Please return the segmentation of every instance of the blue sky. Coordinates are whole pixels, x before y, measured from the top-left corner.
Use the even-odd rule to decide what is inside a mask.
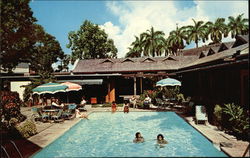
[[[229,16],[236,16],[242,13],[248,18],[248,1],[244,0],[216,1],[207,0],[207,1],[196,0],[162,1],[123,1],[119,0],[115,1],[87,1],[83,0],[73,1],[66,0],[58,1],[38,1],[34,0],[30,2],[30,6],[33,12],[33,16],[37,18],[38,22],[37,23],[42,25],[47,32],[56,37],[65,53],[70,54],[71,50],[66,48],[66,44],[68,43],[68,32],[78,30],[84,20],[89,20],[94,23],[97,24],[108,33],[109,37],[113,39],[118,50],[118,57],[124,57],[130,44],[134,41],[134,35],[138,36],[140,33],[144,32],[152,26],[157,30],[165,31],[164,32],[167,38],[169,32],[175,29],[177,22],[179,27],[186,25],[192,24],[192,17],[196,20],[212,21],[219,17],[227,18]],[[186,47],[187,48],[193,47],[193,45]],[[233,39],[224,39],[228,41]]]

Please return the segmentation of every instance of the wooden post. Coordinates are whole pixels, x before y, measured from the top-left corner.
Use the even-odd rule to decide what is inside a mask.
[[[109,94],[110,98],[110,102],[116,101],[115,98],[115,83],[113,79],[111,80],[110,89],[110,96]]]
[[[134,95],[136,95],[136,77],[134,77]]]
[[[142,80],[143,78],[141,76],[140,81],[140,92],[142,95],[143,91],[142,84]]]

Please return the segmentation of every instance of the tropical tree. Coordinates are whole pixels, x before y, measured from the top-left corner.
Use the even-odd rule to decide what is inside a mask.
[[[71,48],[72,52],[72,55],[73,59],[80,59],[101,58],[113,58],[117,57],[117,49],[114,45],[114,44],[113,40],[109,39],[108,40],[108,36],[103,29],[102,31],[99,26],[90,22],[91,21],[85,20],[83,24],[81,25],[79,30],[69,32],[68,39],[69,39],[69,43],[66,47]]]
[[[36,43],[34,43],[34,45],[32,49],[32,53],[29,57],[28,60],[31,65],[30,64],[31,69],[35,71],[39,74],[48,74],[53,72],[52,64],[58,61],[58,59],[63,58],[64,54],[64,53],[61,48],[59,42],[51,35],[45,32],[42,26],[36,24],[34,25],[35,29],[35,33],[34,35]]]
[[[243,17],[244,14],[241,14],[239,15],[235,18],[231,16],[228,17],[229,22],[228,25],[229,30],[227,31],[231,32],[231,37],[234,38],[238,35],[244,35],[249,33],[249,30],[248,19],[244,18]]]
[[[34,30],[33,25],[37,20],[31,15],[33,14],[29,6],[30,0],[1,0],[0,3],[1,10],[0,35],[0,41],[1,45],[0,54],[0,67],[4,70],[10,72],[16,67],[18,63],[24,61],[29,54],[31,53],[31,49],[33,44],[33,40],[32,38]]]
[[[129,51],[126,53],[125,58],[134,58],[141,57],[141,53],[140,53],[133,49],[135,48],[132,47],[128,47]]]
[[[208,38],[208,30],[207,26],[203,24],[205,22],[201,21],[197,21],[197,22],[193,19],[192,19],[194,23],[194,25],[189,25],[183,28],[185,28],[187,32],[187,41],[188,45],[191,41],[194,41],[196,45],[196,48],[198,48],[198,43],[201,39],[204,43]]]
[[[209,31],[210,38],[213,42],[214,44],[216,43],[220,43],[222,40],[223,36],[226,37],[227,37],[228,33],[227,34],[227,29],[228,29],[226,24],[225,23],[225,19],[223,18],[217,18],[215,22],[214,23],[210,22],[207,22],[206,24],[208,28],[208,33]]]
[[[170,32],[170,35],[168,36],[167,43],[168,47],[170,48],[173,53],[173,54],[177,55],[177,53],[179,49],[183,49],[185,46],[185,41],[187,38],[186,33],[187,35],[186,29],[185,31],[185,27],[178,28],[178,27],[177,25],[176,30]]]
[[[165,38],[161,38],[163,39],[156,41],[156,46],[155,50],[156,56],[161,56],[166,50],[166,42]]]
[[[71,56],[69,55],[64,54],[62,58],[60,58],[60,66],[59,64],[57,68],[59,72],[62,71],[67,70],[67,73],[69,69],[68,65],[70,64],[71,60]]]
[[[152,26],[151,29],[146,31],[147,32],[142,33],[142,37],[144,38],[143,43],[144,48],[143,55],[146,56],[152,55],[154,57],[156,54],[157,56],[156,52],[158,45],[163,43],[164,42],[164,38],[163,36],[165,35],[164,32],[160,31],[154,31],[154,29]]]
[[[131,47],[127,48],[129,49],[129,51],[126,55],[126,57],[141,57],[141,55],[143,51],[143,37],[141,34],[139,37],[135,36],[135,41],[131,43]]]

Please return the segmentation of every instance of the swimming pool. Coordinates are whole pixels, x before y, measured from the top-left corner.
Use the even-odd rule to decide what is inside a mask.
[[[227,157],[224,153],[216,149],[213,144],[197,131],[176,114],[173,112],[131,112],[127,114],[120,112],[113,113],[105,112],[98,112],[90,115],[88,120],[82,120],[63,135],[39,152],[33,156],[36,158],[41,157],[177,157],[181,157],[186,156],[191,157],[195,156],[204,157]],[[163,134],[165,138],[169,143],[162,148],[156,145],[156,137],[159,133]],[[140,131],[146,142],[137,144],[133,143],[134,136],[137,131]]]

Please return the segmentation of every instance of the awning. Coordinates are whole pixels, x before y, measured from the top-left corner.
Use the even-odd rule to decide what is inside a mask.
[[[87,79],[83,80],[60,80],[56,82],[69,82],[76,83],[82,85],[101,85],[103,83],[103,79]]]

